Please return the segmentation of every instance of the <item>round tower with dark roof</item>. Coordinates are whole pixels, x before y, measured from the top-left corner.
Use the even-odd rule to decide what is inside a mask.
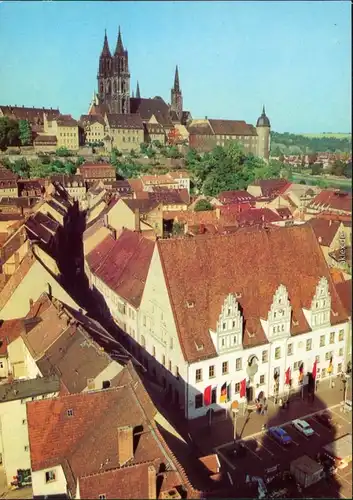
[[[270,135],[271,127],[269,119],[265,112],[265,106],[263,106],[263,110],[261,115],[258,119],[256,125],[256,129],[258,138],[257,143],[257,154],[258,156],[267,160],[269,159],[270,147]]]

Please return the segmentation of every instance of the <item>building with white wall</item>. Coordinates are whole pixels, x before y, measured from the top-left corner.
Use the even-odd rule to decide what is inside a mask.
[[[312,229],[308,225],[270,230],[242,230],[230,235],[201,238],[158,240],[154,250],[140,307],[138,342],[147,358],[155,360],[152,369],[160,381],[185,410],[186,417],[190,419],[205,414],[211,405],[204,405],[205,388],[211,388],[213,409],[228,408],[234,400],[245,402],[240,396],[240,383],[246,381],[246,397],[251,402],[262,390],[266,397],[278,395],[288,390],[285,374],[289,367],[292,387],[297,387],[302,379],[298,368],[303,367],[303,373],[311,372],[316,359],[319,378],[327,377],[331,358],[334,375],[344,369],[348,318],[336,291],[328,268]],[[221,397],[221,388],[226,388],[226,397]]]
[[[30,456],[28,432],[26,406],[27,401],[33,401],[46,398],[51,398],[58,395],[60,388],[60,383],[58,378],[38,378],[29,380],[15,381],[11,383],[0,385],[0,453],[6,477],[7,484],[9,485],[19,469],[30,470]]]

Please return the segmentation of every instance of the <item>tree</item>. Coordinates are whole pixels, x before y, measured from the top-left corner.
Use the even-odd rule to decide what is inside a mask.
[[[78,167],[82,165],[85,161],[84,157],[80,156],[76,159],[76,167]]]
[[[331,174],[337,176],[343,176],[346,167],[346,163],[340,160],[335,160],[330,170]]]
[[[19,128],[19,136],[21,143],[22,146],[26,146],[32,143],[32,131],[31,126],[28,120],[19,120],[18,126]]]
[[[50,175],[52,172],[51,165],[44,165],[38,160],[32,160],[29,164],[29,175],[31,179],[34,178],[46,177]]]
[[[201,199],[197,201],[194,208],[194,211],[206,211],[213,210],[213,208],[211,204],[208,200],[205,199]]]
[[[140,146],[140,150],[142,154],[146,154],[147,150],[149,147],[149,145],[148,144],[144,142],[145,143],[141,143]]]
[[[352,163],[350,162],[348,163],[347,163],[344,169],[343,173],[346,178],[352,178]]]
[[[21,177],[28,178],[30,173],[30,167],[26,159],[27,158],[18,158],[12,165],[12,166],[11,170],[15,173],[17,174]]]
[[[303,180],[300,180],[299,184],[306,185],[306,181],[302,179]]]
[[[66,157],[71,156],[71,154],[68,149],[64,147],[61,147],[56,150],[56,155],[60,157]]]
[[[2,117],[0,120],[0,149],[3,150],[10,146],[16,146],[20,144],[19,133],[19,127],[18,122],[7,117]]]
[[[320,175],[322,173],[323,169],[323,165],[320,163],[314,163],[311,168],[311,175]]]

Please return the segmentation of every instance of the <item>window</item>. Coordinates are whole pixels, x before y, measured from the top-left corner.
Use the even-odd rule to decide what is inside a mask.
[[[144,314],[143,319],[143,326],[147,327],[146,326],[146,317]]]
[[[265,383],[265,375],[261,375],[260,378],[259,384],[262,385],[266,384]]]
[[[50,470],[52,471],[47,471],[45,474],[45,479],[46,483],[57,480],[56,479],[56,475],[54,470]]]
[[[202,369],[196,369],[196,374],[195,378],[196,382],[198,382],[202,381]]]
[[[310,351],[312,348],[312,339],[307,339],[306,342],[306,351]]]
[[[302,363],[302,361],[298,361],[296,362],[295,362],[293,367],[294,371],[298,370]]]
[[[340,348],[339,351],[339,356],[343,356],[344,349],[342,348]]]
[[[342,372],[342,363],[339,363],[337,366],[337,372],[338,374]]]
[[[232,338],[233,345],[236,345],[237,343],[237,337],[235,334]]]
[[[235,393],[239,393],[240,391],[240,383],[236,383],[235,386]]]
[[[223,362],[222,365],[222,373],[223,375],[228,374],[228,362],[226,361],[227,362]]]
[[[243,359],[239,358],[237,359],[236,360],[236,371],[238,371],[242,369],[242,360]]]
[[[223,330],[226,330],[226,324],[224,321],[222,325]]]
[[[179,377],[179,371],[178,366],[175,366],[174,373],[177,378]]]
[[[155,346],[153,346],[152,350],[152,354],[155,358],[156,356],[156,350]]]
[[[324,367],[321,371],[321,378],[324,378],[326,375],[326,370]]]
[[[203,405],[203,395],[201,394],[199,394],[195,396],[195,407],[196,409],[202,407]]]
[[[106,498],[106,494],[99,494],[99,500],[105,500]]]
[[[22,422],[23,425],[26,425],[27,421],[26,419],[23,419]]]
[[[318,355],[316,356],[315,357],[315,361],[318,363],[320,363],[320,356]]]
[[[221,342],[221,346],[224,347],[225,347],[225,342],[226,344],[225,339],[225,337],[222,337]]]
[[[275,350],[275,358],[276,360],[281,358],[281,349],[280,347],[276,347]]]
[[[325,335],[321,335],[320,338],[320,347],[326,346],[325,345]]]
[[[330,350],[329,353],[328,351],[325,355],[325,360],[328,361],[332,358],[333,354]]]
[[[291,343],[287,345],[287,355],[289,356],[293,354],[293,344]]]
[[[166,364],[166,358],[164,354],[163,354],[162,359],[162,363],[164,367]]]
[[[217,401],[217,388],[213,388],[211,394],[211,404],[215,404]]]
[[[267,351],[262,351],[262,363],[267,363],[268,361],[268,351],[266,350]]]
[[[329,343],[332,344],[335,342],[335,332],[331,332],[330,334],[330,338]]]
[[[24,451],[27,452],[29,451],[29,446],[28,445],[24,447]]]
[[[216,366],[212,365],[210,366],[209,367],[209,378],[211,378],[215,377],[215,367]]]
[[[344,330],[340,330],[339,333],[339,341],[343,341],[344,339]]]
[[[102,389],[106,389],[110,388],[110,381],[108,380],[106,380],[102,382]]]
[[[141,337],[141,343],[142,347],[145,347],[146,345],[145,338],[142,334]]]
[[[73,409],[68,409],[67,412],[67,416],[69,416],[69,417],[73,416]],[[104,385],[104,382],[103,383]]]

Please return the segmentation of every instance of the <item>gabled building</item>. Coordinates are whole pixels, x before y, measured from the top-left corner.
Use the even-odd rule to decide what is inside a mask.
[[[10,486],[13,479],[21,470],[23,475],[30,475],[31,466],[28,431],[26,406],[26,402],[46,399],[58,396],[60,389],[60,380],[56,377],[51,377],[47,378],[37,378],[29,380],[18,380],[0,385],[0,450],[2,461],[2,466],[5,473],[6,486]]]
[[[77,174],[82,176],[85,181],[90,185],[98,181],[112,181],[116,179],[116,171],[114,167],[110,164],[105,162],[86,162],[77,168]]]
[[[275,198],[279,195],[287,191],[291,184],[285,179],[266,179],[256,181],[248,186],[247,191],[250,194],[259,199],[263,198],[267,198],[269,201]]]
[[[60,495],[70,498],[145,498],[149,499],[164,498],[200,498],[200,492],[192,487],[184,469],[177,460],[162,434],[163,429],[157,422],[158,413],[140,379],[131,364],[116,379],[116,387],[106,390],[76,395],[62,396],[52,400],[37,401],[27,405],[33,496]]]
[[[307,212],[315,214],[323,212],[329,212],[344,215],[346,214],[349,215],[352,213],[352,196],[348,193],[343,191],[337,190],[323,190],[312,199],[311,203],[307,207]]]
[[[350,228],[344,226],[342,222],[330,219],[316,218],[312,218],[306,223],[312,227],[328,264],[330,265],[331,263],[330,253],[344,249],[351,246],[351,232]]]
[[[85,268],[90,285],[103,304],[103,312],[106,305],[111,316],[121,329],[130,335],[133,339],[137,338],[139,307],[155,243],[139,233],[125,229],[115,235],[109,235],[94,248],[86,257]]]
[[[277,397],[287,391],[285,373],[290,369],[293,390],[301,384],[303,372],[311,372],[316,359],[319,378],[325,378],[332,358],[334,375],[342,370],[346,349],[345,340],[348,327],[348,318],[334,286],[329,270],[312,229],[305,225],[296,227],[267,230],[239,230],[233,234],[200,238],[157,240],[140,306],[140,322],[138,342],[141,347],[141,355],[149,359],[149,366],[170,394],[185,410],[186,417],[190,419],[204,414],[210,409],[228,409],[234,400],[240,402],[253,401],[261,390],[268,397]],[[246,394],[240,391],[242,383],[246,383]]]

